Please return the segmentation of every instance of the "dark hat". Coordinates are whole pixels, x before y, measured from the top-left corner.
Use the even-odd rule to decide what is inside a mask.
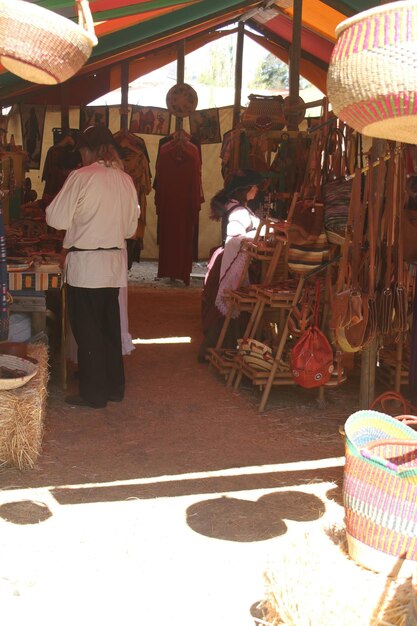
[[[229,197],[233,193],[239,189],[249,188],[255,185],[259,185],[263,181],[263,177],[260,173],[255,170],[247,169],[242,169],[236,171],[229,179],[225,185],[224,190]]]
[[[96,125],[94,126],[90,126],[77,136],[77,140],[76,149],[78,149],[86,147],[92,151],[96,150],[103,145],[112,145],[117,147],[117,145],[110,130],[105,125]]]

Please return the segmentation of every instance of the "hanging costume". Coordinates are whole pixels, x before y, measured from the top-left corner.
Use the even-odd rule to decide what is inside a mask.
[[[114,134],[113,137],[120,148],[121,156],[125,172],[130,175],[137,191],[139,205],[141,208],[141,213],[136,232],[132,238],[127,241],[128,265],[129,270],[134,262],[139,262],[144,238],[146,223],[147,196],[152,189],[151,180],[150,162],[148,153],[145,142],[141,137],[137,136],[130,132],[122,130]]]
[[[173,139],[163,144],[160,148],[156,166],[155,185],[155,202],[158,218],[159,251],[158,272],[158,277],[167,277],[184,280],[185,285],[189,284],[193,258],[193,244],[202,200],[201,169],[201,160],[198,148],[193,144],[182,130]]]

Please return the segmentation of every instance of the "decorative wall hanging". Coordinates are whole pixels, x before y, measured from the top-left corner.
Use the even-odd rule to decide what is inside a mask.
[[[20,109],[22,136],[22,140],[23,150],[27,152],[28,158],[28,165],[29,169],[40,169],[41,156],[44,125],[46,109],[46,105],[41,105],[21,104]]]
[[[179,83],[171,87],[166,96],[167,109],[174,115],[181,118],[189,116],[196,109],[198,102],[198,97],[196,91],[189,85],[185,83]]]
[[[0,61],[5,69],[28,81],[41,84],[55,84],[64,82],[77,73],[91,55],[92,49],[98,42],[94,32],[94,24],[87,0],[76,0],[79,24],[36,4],[22,0],[0,0]]]
[[[201,144],[221,143],[221,139],[219,117],[219,111],[215,108],[210,109],[201,110],[190,113],[189,119],[190,127],[190,131],[192,135],[199,139]]]
[[[167,109],[156,107],[151,107],[136,105],[133,104],[129,130],[134,133],[152,134],[161,135],[169,135],[170,129],[171,115]]]
[[[102,124],[108,127],[109,123],[109,106],[86,106],[84,107],[80,107],[80,122],[79,124],[81,132],[90,126],[98,125]]]

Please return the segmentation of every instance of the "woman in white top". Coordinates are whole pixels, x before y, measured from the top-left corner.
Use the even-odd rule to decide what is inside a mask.
[[[69,320],[78,348],[78,366],[79,396],[69,396],[65,399],[68,404],[104,408],[108,401],[119,401],[123,400],[125,382],[122,354],[118,288],[127,286],[125,240],[135,234],[139,216],[137,192],[130,176],[122,171],[113,136],[105,126],[92,126],[81,133],[77,146],[83,159],[83,167],[70,173],[62,188],[46,209],[46,222],[55,229],[66,231],[63,246],[68,251],[65,262],[65,280],[67,287]]]
[[[230,178],[223,189],[216,194],[211,201],[211,219],[222,222],[222,233],[224,245],[215,251],[210,260],[202,297],[202,326],[204,338],[199,351],[199,361],[204,362],[207,348],[215,346],[227,311],[227,305],[223,296],[225,290],[234,289],[238,287],[246,260],[246,253],[241,250],[241,244],[244,239],[253,238],[259,225],[259,219],[248,206],[248,202],[255,197],[258,190],[258,185],[263,181],[262,175],[253,170],[238,170]],[[241,330],[232,319],[223,347],[236,348],[237,339],[241,336]],[[249,282],[246,276],[244,282]],[[239,315],[237,311],[235,318]]]

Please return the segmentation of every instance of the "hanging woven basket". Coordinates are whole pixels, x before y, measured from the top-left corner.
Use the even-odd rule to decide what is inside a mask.
[[[417,0],[400,0],[365,11],[340,23],[336,30],[337,41],[332,54],[327,77],[327,91],[329,100],[336,115],[357,131],[368,136],[415,144],[417,140]]]
[[[87,0],[76,0],[79,24],[35,4],[21,0],[0,0],[0,61],[5,69],[24,79],[35,83],[52,85],[68,80],[82,67],[91,55],[92,47],[97,44],[92,17]]]

